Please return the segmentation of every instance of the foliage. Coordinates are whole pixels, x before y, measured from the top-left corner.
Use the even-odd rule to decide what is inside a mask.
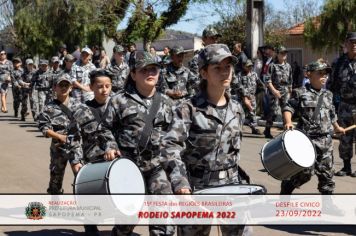
[[[97,21],[100,11],[96,10],[101,7],[102,1],[96,0],[90,0],[90,4],[85,0],[68,1],[68,0],[58,1],[52,1],[39,0],[30,2],[22,1],[13,1],[15,11],[14,18],[14,25],[17,37],[16,44],[24,54],[38,54],[46,57],[53,56],[61,43],[66,43],[69,49],[73,49],[74,45],[99,44],[102,40],[103,27]]]
[[[310,19],[306,22],[305,27],[304,36],[306,40],[311,46],[314,49],[320,50],[325,49],[325,50],[339,47],[344,41],[346,35],[348,31],[356,31],[356,20],[355,16],[356,8],[356,2],[347,0],[328,0],[325,4],[319,17]]]

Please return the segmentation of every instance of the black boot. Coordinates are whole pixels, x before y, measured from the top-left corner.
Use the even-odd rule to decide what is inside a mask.
[[[259,135],[261,135],[261,131],[258,129],[254,127],[251,127],[251,130],[252,134]]]
[[[346,176],[350,176],[352,172],[351,167],[351,161],[349,160],[345,160],[343,161],[344,163],[344,167],[342,169],[335,173],[336,176],[341,176],[339,177]]]
[[[21,121],[25,121],[25,116],[23,115],[21,115]]]
[[[264,138],[273,139],[273,135],[272,137],[270,130],[270,127],[266,127],[263,133],[265,136],[266,137]]]
[[[14,117],[16,117],[17,119],[18,115],[18,111],[16,109],[14,112]]]
[[[280,194],[283,195],[291,195],[292,193],[296,187],[294,186],[293,186],[292,182],[291,182],[287,180],[283,180],[281,183],[281,189]]]
[[[85,235],[88,236],[100,236],[99,231],[96,225],[84,225],[85,231]]]

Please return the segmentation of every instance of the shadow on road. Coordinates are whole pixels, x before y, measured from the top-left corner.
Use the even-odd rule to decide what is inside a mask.
[[[283,225],[279,226],[266,226],[264,227],[280,231],[284,231],[291,234],[310,235],[327,236],[331,234],[338,233],[342,233],[348,235],[355,235],[356,230],[356,226],[344,225],[302,225],[304,226],[296,225]]]

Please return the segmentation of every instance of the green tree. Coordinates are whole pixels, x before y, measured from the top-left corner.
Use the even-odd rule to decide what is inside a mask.
[[[58,49],[58,45],[65,42],[70,49],[75,45],[96,44],[101,43],[103,34],[103,26],[97,23],[100,15],[100,9],[104,2],[97,0],[91,0],[88,5],[88,1],[82,0],[71,1],[67,0],[59,1],[52,1],[39,0],[35,1],[13,1],[14,9],[14,26],[16,34],[16,44],[21,50],[23,54],[28,54],[44,56],[46,57],[53,56]]]
[[[122,31],[118,33],[117,41],[125,43],[132,42],[141,39],[143,40],[145,50],[148,50],[152,42],[160,36],[164,29],[168,28],[168,27],[177,23],[182,16],[184,16],[187,10],[190,0],[173,0],[169,1],[157,0],[153,1],[137,0],[132,0],[132,2],[134,9],[130,18],[129,18],[127,27]]]
[[[325,4],[319,17],[309,19],[305,25],[304,35],[306,42],[310,44],[313,49],[320,50],[324,49],[325,50],[336,48],[343,43],[346,35],[348,31],[356,31],[356,19],[355,15],[356,9],[356,2],[348,0],[327,0]]]

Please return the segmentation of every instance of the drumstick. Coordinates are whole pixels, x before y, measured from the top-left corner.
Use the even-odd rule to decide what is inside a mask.
[[[356,124],[350,126],[346,128],[345,127],[345,132],[352,130],[356,128]]]

